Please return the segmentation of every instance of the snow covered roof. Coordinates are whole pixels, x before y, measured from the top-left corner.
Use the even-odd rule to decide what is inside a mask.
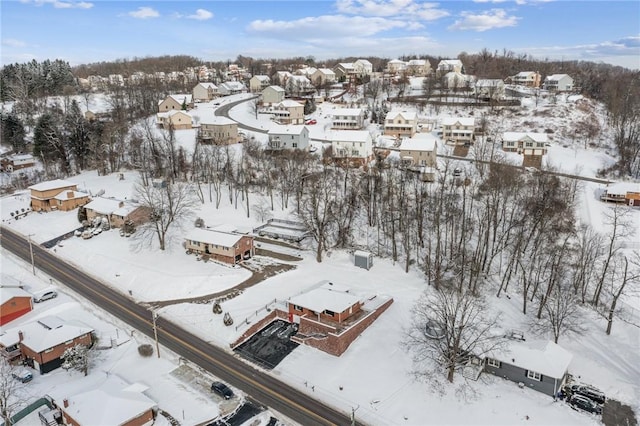
[[[63,190],[54,197],[57,200],[63,201],[66,200],[82,198],[87,197],[90,195],[88,194],[83,192],[71,190]]]
[[[608,195],[615,195],[613,194],[621,195],[625,195],[629,192],[640,193],[640,183],[626,182],[619,182],[613,183],[608,185],[605,190]]]
[[[495,87],[497,86],[504,85],[504,82],[500,79],[479,79],[475,84],[476,87]]]
[[[191,115],[185,111],[181,110],[171,110],[169,111],[156,113],[158,118],[162,118],[171,117],[177,114],[181,114],[191,118]]]
[[[10,157],[12,161],[33,161],[34,159],[34,157],[30,154],[15,154]]]
[[[220,83],[220,87],[224,87],[229,90],[243,90],[246,88],[242,82],[234,81],[229,81],[221,84]]]
[[[502,137],[503,141],[519,141],[527,137],[531,139],[535,142],[546,143],[548,140],[547,134],[543,133],[525,132],[504,132]]]
[[[208,82],[202,82],[197,85],[199,85],[207,89],[211,88],[212,89],[217,89],[217,87],[214,83]]]
[[[367,142],[371,141],[371,136],[369,132],[365,130],[336,130],[331,133],[331,142]]]
[[[111,214],[118,209],[123,206],[123,201],[108,198],[96,197],[92,201],[85,205],[85,209],[91,210],[97,213],[106,215]]]
[[[27,297],[31,298],[32,296],[31,294],[21,288],[17,287],[0,287],[0,305],[5,303],[10,300],[16,297]]]
[[[439,62],[438,67],[445,67],[462,66],[462,62],[460,60],[456,59],[444,59]]]
[[[173,95],[169,95],[169,97],[173,99],[180,104],[184,103],[188,104],[192,103],[192,95],[190,94],[177,94]]]
[[[550,341],[528,341],[524,342],[518,341],[511,341],[504,349],[494,351],[488,355],[497,360],[553,378],[560,378],[564,376],[572,359],[573,355],[562,347]]]
[[[242,236],[228,233],[196,228],[191,230],[185,235],[185,239],[192,241],[200,242],[225,247],[232,247],[240,240]]]
[[[330,288],[328,283],[321,287],[313,289],[307,292],[290,298],[288,302],[314,311],[320,313],[327,310],[337,313],[343,312],[360,301],[358,297],[337,288]]]
[[[288,108],[297,107],[302,107],[304,106],[296,101],[288,99],[286,99],[276,104],[276,107]]]
[[[28,189],[38,191],[46,191],[54,189],[72,187],[76,187],[77,185],[71,182],[59,179],[43,182],[28,187]]]
[[[289,125],[285,126],[274,126],[268,130],[268,135],[282,135],[284,134],[299,135],[303,132],[306,127],[303,125]]]
[[[408,65],[411,66],[422,66],[426,65],[426,60],[422,59],[413,59],[409,61],[408,60]]]
[[[210,229],[215,231],[229,233],[233,233],[237,231],[237,227],[234,225],[226,223],[227,224],[221,224],[211,227]]]
[[[236,122],[228,118],[219,116],[215,116],[211,117],[201,117],[200,120],[200,124],[211,125],[226,125],[237,124]]]
[[[347,69],[354,69],[354,64],[352,63],[339,63],[338,66],[340,66],[346,70]]]
[[[474,126],[475,124],[475,119],[471,117],[443,117],[441,121],[442,126],[452,126],[458,123],[463,126]]]
[[[269,89],[269,88],[277,92],[285,92],[285,89],[279,86],[275,85],[271,85],[264,89],[263,91]]]
[[[337,108],[331,111],[331,115],[334,117],[339,116],[358,116],[362,114],[363,114],[363,110],[360,108]]]
[[[402,116],[405,120],[415,120],[417,117],[417,113],[414,111],[389,111],[386,116],[386,120],[390,120],[394,119],[398,116]]]
[[[413,138],[407,138],[403,139],[399,149],[402,151],[435,151],[438,139],[437,137],[429,133],[417,133]]]
[[[536,74],[536,72],[532,71],[521,71],[514,76],[516,77],[523,78],[527,78],[532,76]]]
[[[94,331],[90,328],[66,324],[61,318],[54,316],[46,316],[36,321],[21,325],[4,331],[0,336],[0,344],[6,347],[13,345],[19,342],[19,332],[21,331],[23,335],[22,344],[36,352],[39,353]]]
[[[566,74],[552,74],[554,75],[547,76],[545,79],[545,81],[558,81],[566,77],[572,78]]]
[[[329,75],[335,75],[334,71],[328,68],[319,68],[316,70],[325,75],[331,76]]]
[[[125,204],[125,205],[113,211],[112,214],[117,216],[124,217],[125,217],[138,208],[140,206],[138,206],[131,204]]]
[[[97,388],[93,387],[89,390],[66,398],[69,406],[63,408],[65,412],[80,424],[120,425],[128,423],[143,413],[157,406],[157,403],[145,395],[135,386],[129,385],[117,376],[110,376],[107,380],[100,384]]]
[[[261,82],[269,82],[270,80],[269,76],[265,75],[254,75],[253,78],[254,78]]]

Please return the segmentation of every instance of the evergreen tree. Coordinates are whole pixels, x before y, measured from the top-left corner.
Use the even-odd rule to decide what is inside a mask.
[[[77,101],[73,100],[65,116],[64,127],[64,132],[68,139],[69,147],[72,152],[77,169],[81,170],[85,168],[90,145],[90,128],[89,124],[82,113]]]
[[[69,370],[73,369],[82,372],[86,376],[88,375],[89,361],[89,351],[87,347],[83,345],[76,345],[66,349],[62,356],[62,358],[64,361],[61,366],[64,370]]]
[[[25,130],[22,122],[14,113],[2,114],[2,120],[0,140],[4,144],[9,144],[14,151],[19,152],[23,150],[25,146]]]

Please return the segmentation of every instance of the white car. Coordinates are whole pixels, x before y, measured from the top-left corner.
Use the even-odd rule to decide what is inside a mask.
[[[32,300],[36,303],[39,303],[48,300],[52,299],[57,297],[58,293],[54,290],[51,290],[44,293],[39,296],[35,296]]]

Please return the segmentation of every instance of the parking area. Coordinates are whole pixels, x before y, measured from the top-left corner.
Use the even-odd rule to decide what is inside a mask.
[[[236,352],[245,358],[267,369],[272,369],[276,366],[299,345],[291,340],[291,336],[295,335],[297,331],[297,324],[292,324],[282,320],[275,320],[256,333],[251,338],[235,349]]]

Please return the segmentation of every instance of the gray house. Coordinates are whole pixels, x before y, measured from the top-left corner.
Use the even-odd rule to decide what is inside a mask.
[[[485,361],[485,371],[515,382],[551,396],[555,396],[565,383],[568,373],[568,368],[572,358],[572,354],[558,345],[550,341],[527,342],[523,341],[512,341],[503,349],[487,354]]]
[[[285,125],[274,127],[268,131],[268,136],[269,140],[267,148],[274,151],[287,150],[309,150],[309,131],[305,125]]]

